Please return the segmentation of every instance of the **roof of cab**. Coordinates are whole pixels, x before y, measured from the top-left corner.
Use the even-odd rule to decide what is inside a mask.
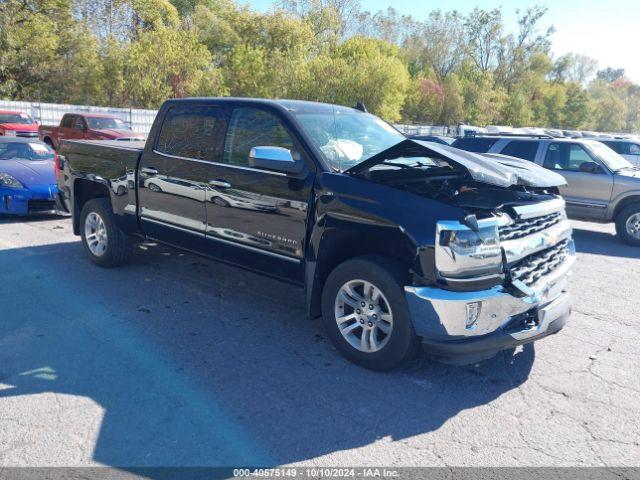
[[[313,112],[332,111],[336,106],[342,110],[357,113],[363,113],[362,111],[354,108],[331,104],[302,100],[280,99],[250,98],[246,97],[187,97],[167,100],[167,103],[196,103],[200,102],[205,103],[227,103],[232,104],[243,103],[256,105],[259,104],[276,107],[283,108],[292,112],[301,111],[315,111]]]
[[[115,115],[109,114],[96,113],[88,112],[69,112],[64,114],[64,116],[71,115],[81,116],[89,118],[120,118]]]

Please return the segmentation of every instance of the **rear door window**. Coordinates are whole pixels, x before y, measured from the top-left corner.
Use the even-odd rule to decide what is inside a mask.
[[[164,119],[155,149],[159,153],[191,159],[218,161],[221,149],[220,138],[226,127],[226,123],[223,110],[214,106],[202,106],[184,105],[170,108]]]
[[[488,152],[491,148],[498,140],[497,138],[469,137],[465,137],[457,140],[451,145],[456,148],[457,148],[471,152],[480,153],[484,153]]]
[[[511,141],[504,147],[501,153],[507,155],[519,158],[530,161],[534,161],[535,159],[539,144],[539,142],[533,141]]]

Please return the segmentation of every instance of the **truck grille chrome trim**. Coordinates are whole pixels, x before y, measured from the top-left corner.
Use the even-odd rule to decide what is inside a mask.
[[[555,198],[555,199],[535,204],[525,205],[514,207],[513,209],[516,213],[519,219],[529,219],[548,215],[557,212],[562,212],[565,208],[565,201],[561,198]]]
[[[500,240],[503,241],[518,239],[544,230],[562,221],[564,217],[561,212],[556,212],[539,217],[528,219],[519,219],[510,224],[499,227],[499,232]]]
[[[569,240],[564,240],[553,247],[529,256],[526,259],[510,269],[509,273],[513,282],[521,282],[526,286],[531,288],[540,280],[553,272],[565,263],[571,254],[569,246]]]

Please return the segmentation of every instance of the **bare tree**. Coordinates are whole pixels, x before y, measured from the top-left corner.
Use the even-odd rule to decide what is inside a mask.
[[[490,11],[480,9],[476,7],[466,18],[465,25],[468,54],[480,70],[487,71],[496,67],[499,53],[503,43],[503,21],[501,7]]]
[[[417,58],[423,68],[427,67],[433,69],[438,80],[442,82],[461,64],[465,56],[465,43],[464,22],[462,16],[456,11],[444,12],[436,10],[431,12],[427,20],[418,24],[413,33],[404,44],[405,48]]]
[[[280,0],[276,3],[276,7],[282,9],[305,19],[318,15],[324,11],[333,11],[337,17],[338,23],[338,34],[341,38],[345,38],[351,34],[356,30],[361,12],[361,7],[360,0]]]

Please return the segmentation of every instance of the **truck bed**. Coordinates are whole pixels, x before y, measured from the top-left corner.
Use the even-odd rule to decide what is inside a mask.
[[[138,159],[144,148],[145,141],[93,140],[63,140],[58,151],[75,171],[85,171],[96,173],[106,173],[104,169],[108,169],[109,175],[105,178],[113,178],[114,171],[120,171],[122,175],[128,170],[135,170]],[[96,167],[99,167],[100,172],[95,171]]]

